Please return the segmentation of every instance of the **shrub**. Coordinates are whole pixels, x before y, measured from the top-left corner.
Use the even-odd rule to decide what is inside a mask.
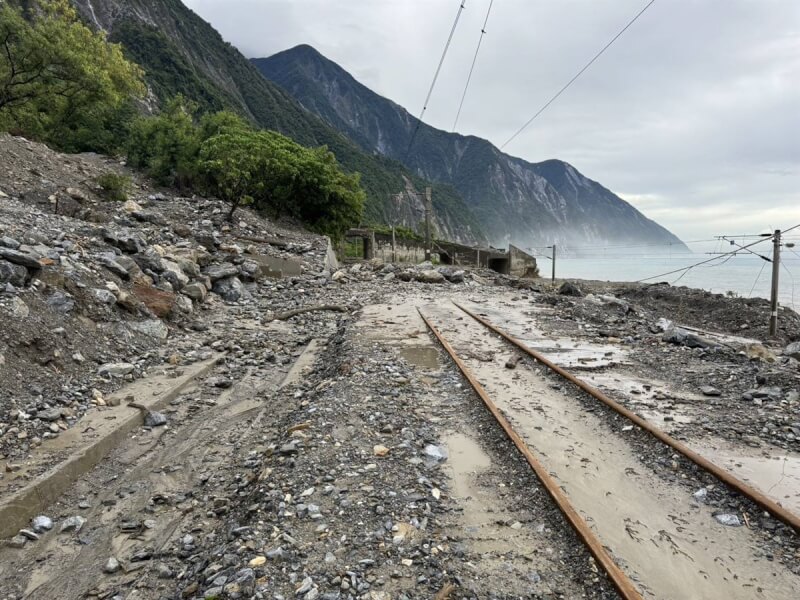
[[[102,194],[107,200],[114,201],[123,202],[128,199],[128,195],[131,185],[131,181],[130,177],[110,172],[97,177],[95,181],[99,185],[102,190]]]

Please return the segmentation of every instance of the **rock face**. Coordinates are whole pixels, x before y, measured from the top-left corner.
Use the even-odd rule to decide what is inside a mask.
[[[676,249],[686,249],[679,239],[600,184],[588,179],[566,162],[551,160],[536,164],[505,154],[485,139],[442,131],[421,123],[412,151],[408,152],[411,137],[419,121],[398,105],[366,88],[342,68],[307,45],[301,45],[268,58],[257,59],[253,62],[265,76],[284,88],[306,107],[370,152],[376,152],[402,162],[421,177],[455,186],[483,227],[493,244],[504,246],[508,241],[523,247],[553,242],[563,245],[587,245],[612,239],[645,244],[673,244]]]

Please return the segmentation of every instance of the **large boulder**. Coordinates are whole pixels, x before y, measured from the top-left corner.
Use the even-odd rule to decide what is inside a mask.
[[[436,284],[442,283],[446,280],[444,275],[438,271],[430,269],[417,272],[414,277],[416,281],[423,282],[421,283]]]
[[[175,295],[174,293],[152,287],[148,287],[139,285],[134,285],[132,290],[135,297],[154,314],[160,318],[165,318],[171,315],[175,306]]]
[[[454,283],[463,283],[465,279],[465,272],[462,270],[456,269],[452,267],[440,267],[438,270],[449,282]]]
[[[0,246],[0,258],[17,265],[30,269],[38,270],[42,266],[37,256],[31,253],[2,246]]]
[[[228,302],[235,302],[249,297],[249,294],[241,281],[238,277],[233,276],[220,279],[214,282],[212,290],[224,300]]]
[[[238,267],[230,263],[223,263],[217,264],[208,267],[204,270],[204,274],[210,278],[212,282],[215,282],[222,279],[226,279],[237,276],[239,273]]]
[[[108,230],[103,230],[103,237],[106,242],[118,248],[124,252],[130,254],[134,254],[142,252],[146,247],[145,243],[140,237],[130,234],[116,232]]]
[[[200,302],[204,301],[207,294],[207,290],[206,286],[201,283],[197,282],[193,282],[185,286],[181,291],[182,293],[193,300]]]
[[[10,283],[17,287],[23,287],[28,277],[28,270],[23,266],[19,265],[0,259],[0,284]]]
[[[794,342],[788,345],[784,350],[783,354],[790,357],[800,360],[800,341]]]
[[[561,295],[576,297],[582,297],[583,293],[578,286],[571,282],[567,281],[562,284],[557,292]]]

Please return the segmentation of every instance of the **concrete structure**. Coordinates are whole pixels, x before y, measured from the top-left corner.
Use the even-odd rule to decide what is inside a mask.
[[[508,251],[492,248],[479,248],[451,242],[435,241],[433,245],[433,262],[438,264],[487,268],[505,274],[510,274],[520,277],[538,277],[538,272],[536,258],[511,244]],[[348,257],[352,260],[369,260],[373,258],[380,258],[385,262],[417,264],[425,260],[426,245],[423,240],[408,238],[381,232],[363,228],[349,230],[344,238],[349,242],[358,241],[361,248],[358,257]]]

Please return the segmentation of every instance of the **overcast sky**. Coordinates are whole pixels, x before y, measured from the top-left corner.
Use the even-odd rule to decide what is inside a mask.
[[[753,233],[800,223],[800,0],[659,0],[564,94],[504,150],[534,162],[555,157],[570,163],[688,241],[720,234]],[[365,85],[418,114],[459,5],[453,0],[183,0],[250,58],[267,56],[301,43],[308,43],[345,68]],[[499,146],[519,128],[648,2],[640,0],[495,0],[470,90],[458,127],[460,133],[482,136]],[[425,117],[427,124],[450,130],[490,0],[468,0]]]

